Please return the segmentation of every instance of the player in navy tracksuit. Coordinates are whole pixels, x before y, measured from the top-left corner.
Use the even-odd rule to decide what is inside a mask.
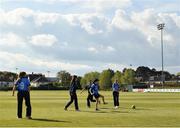
[[[99,92],[98,81],[100,80],[97,79],[96,78],[91,86],[90,91],[95,98],[96,98],[96,111],[100,110],[98,108],[98,104],[100,103],[99,98],[102,98],[104,104],[107,104],[104,99],[104,96],[100,94],[99,94],[98,90]]]
[[[90,100],[91,102],[95,102],[97,101],[93,99],[93,95],[90,93],[90,89],[92,84],[91,79],[89,85],[88,85],[80,92],[82,93],[86,88],[88,91],[87,101],[87,105],[90,109]]]
[[[117,80],[113,83],[112,88],[113,92],[114,106],[116,110],[119,106],[119,85]]]
[[[77,89],[77,77],[75,74],[72,78],[69,91],[70,95],[70,100],[65,107],[64,110],[68,110],[67,109],[72,103],[74,100],[74,103],[76,111],[79,111],[78,102],[76,91]]]
[[[13,87],[13,94],[12,94],[14,97],[14,93],[16,88],[16,86],[18,91],[17,96],[18,105],[17,114],[18,118],[22,118],[22,108],[23,98],[25,99],[26,111],[26,118],[28,119],[32,119],[31,116],[31,110],[30,95],[30,82],[27,76],[26,77],[26,72],[20,72],[18,80],[16,81],[14,86]]]

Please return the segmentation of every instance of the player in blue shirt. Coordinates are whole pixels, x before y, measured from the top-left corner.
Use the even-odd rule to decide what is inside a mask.
[[[114,106],[116,110],[119,106],[119,88],[120,88],[117,80],[116,79],[112,86],[113,93],[114,105]]]
[[[96,100],[96,111],[100,110],[98,108],[98,104],[100,103],[99,98],[102,98],[104,104],[108,104],[105,102],[104,96],[100,94],[99,93],[99,88],[98,81],[100,80],[97,79],[96,78],[90,88],[90,91],[95,98]]]
[[[15,83],[13,87],[13,93],[12,95],[13,97],[15,92],[16,86],[18,91],[17,96],[18,105],[17,114],[18,118],[22,118],[22,108],[23,98],[25,99],[26,109],[26,118],[28,119],[32,119],[31,116],[31,110],[30,95],[30,82],[27,76],[26,77],[26,72],[20,72],[19,77]]]
[[[92,81],[90,79],[89,85],[85,86],[85,88],[80,92],[81,94],[84,90],[88,90],[87,102],[87,106],[90,108],[91,107],[90,100],[91,102],[95,102],[97,101],[93,99],[93,96],[90,92],[90,88],[92,84]]]
[[[76,111],[79,111],[78,102],[76,91],[77,89],[77,77],[75,74],[72,78],[70,85],[69,93],[70,95],[70,100],[65,107],[64,110],[68,110],[67,109],[72,103],[74,100],[74,103]]]

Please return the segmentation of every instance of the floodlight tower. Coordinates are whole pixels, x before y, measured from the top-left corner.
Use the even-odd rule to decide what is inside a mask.
[[[165,78],[164,75],[164,61],[163,48],[163,30],[165,26],[165,24],[163,23],[157,25],[158,30],[162,31],[161,32],[161,52],[162,66],[162,72],[161,76],[162,86],[163,88]]]

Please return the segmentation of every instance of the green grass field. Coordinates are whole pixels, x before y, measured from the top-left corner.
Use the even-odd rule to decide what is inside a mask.
[[[0,127],[57,127],[64,126],[73,127],[180,127],[180,93],[130,93],[120,92],[120,107],[117,111],[113,108],[112,95],[110,91],[106,92],[101,92],[105,97],[108,104],[106,105],[100,104],[100,111],[96,112],[95,109],[95,104],[93,103],[90,109],[86,107],[86,99],[87,91],[80,95],[78,91],[78,93],[80,112],[74,111],[74,104],[71,105],[68,111],[64,111],[64,105],[68,102],[69,98],[68,91],[31,91],[31,95],[32,113],[33,120],[29,120],[25,119],[19,120],[16,117],[16,96],[14,97],[11,96],[12,92],[6,92],[0,91]],[[130,108],[134,104],[138,108],[134,110]],[[25,117],[25,106],[23,110],[23,114]]]

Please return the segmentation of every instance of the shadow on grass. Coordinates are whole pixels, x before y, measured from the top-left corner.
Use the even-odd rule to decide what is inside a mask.
[[[137,108],[134,110],[151,110],[153,109],[147,108]]]
[[[129,107],[118,107],[121,109],[127,109],[132,110],[130,109],[135,110],[153,110],[149,108],[136,107],[136,109],[133,109]]]
[[[117,113],[129,113],[129,111],[111,111],[111,113],[114,113],[112,114]]]
[[[80,112],[94,113],[109,113],[109,112],[98,110],[100,111],[88,111],[84,110]]]
[[[129,113],[129,111],[118,111],[118,109],[116,110],[112,108],[100,108],[103,110],[110,110],[110,111],[106,113]]]
[[[100,109],[108,109],[106,110],[111,109],[113,108],[111,108],[104,107]]]
[[[57,120],[51,119],[38,118],[34,118],[30,120],[40,121],[49,122],[58,122],[71,123],[70,121]]]
[[[131,113],[129,111],[117,111],[117,110],[111,110],[111,111],[102,111],[100,110],[100,111],[82,111],[82,112],[87,112],[87,113],[102,113],[102,114],[105,114],[108,113],[111,114],[112,113],[112,114],[116,114],[116,113]],[[132,113],[132,112],[131,112]]]
[[[129,107],[121,107],[121,106],[118,108],[123,109],[132,109]]]

